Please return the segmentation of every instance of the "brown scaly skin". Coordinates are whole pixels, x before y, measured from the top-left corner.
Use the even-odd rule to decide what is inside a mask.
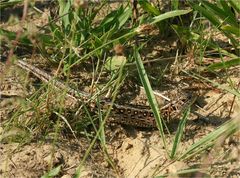
[[[114,123],[117,123],[125,125],[129,125],[137,127],[148,128],[156,128],[156,124],[154,116],[150,108],[146,106],[138,105],[125,105],[113,104],[109,101],[106,99],[102,99],[101,102],[101,107],[103,110],[108,108],[111,104],[112,106],[111,113],[111,117],[110,121]],[[47,82],[52,81],[53,85],[58,89],[66,91],[67,95],[67,99],[68,98],[77,102],[81,101],[85,101],[88,102],[90,98],[90,94],[89,94],[85,92],[76,90],[66,85],[61,81],[55,78],[46,72],[22,60],[19,60],[16,65],[23,69],[30,72],[40,79],[44,82]],[[161,115],[164,117],[169,116],[169,108],[172,106],[170,105],[166,107],[165,106],[160,109],[161,111]],[[91,106],[89,107],[95,107],[93,106],[89,105]]]

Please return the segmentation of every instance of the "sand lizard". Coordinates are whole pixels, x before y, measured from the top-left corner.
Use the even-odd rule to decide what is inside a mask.
[[[148,107],[143,106],[139,105],[125,105],[113,104],[113,106],[111,112],[111,122],[139,127],[145,127],[149,128],[156,127],[156,124],[154,116],[150,108]],[[54,79],[54,77],[46,72],[22,60],[19,60],[16,65],[23,69],[30,72],[38,78],[44,82],[54,81],[53,82],[54,86],[59,89],[64,90],[66,91],[67,97],[68,97],[75,100],[85,100],[89,99],[90,95],[91,94],[81,91],[79,91],[70,87],[66,85],[61,81],[57,79]],[[108,100],[103,99],[101,102],[103,104],[103,108],[111,104]],[[164,107],[160,109],[163,111]],[[164,114],[163,112],[162,115]]]

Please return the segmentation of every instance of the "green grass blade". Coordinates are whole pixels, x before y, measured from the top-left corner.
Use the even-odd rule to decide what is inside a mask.
[[[119,22],[118,30],[119,28],[120,30],[127,21],[130,17],[132,13],[132,12],[131,8],[127,7],[128,8],[125,8],[123,13],[119,15],[119,17],[117,19]]]
[[[176,0],[171,0],[172,8],[172,10],[178,10],[179,9],[179,5],[180,1]]]
[[[237,13],[240,13],[240,5],[239,0],[230,0],[228,1],[234,9],[234,11],[235,9]]]
[[[7,30],[5,30],[1,28],[0,29],[0,41],[3,41],[5,36],[8,40],[13,41],[11,40],[16,40],[17,35],[16,32],[12,32]],[[22,34],[19,39],[19,41],[22,45],[31,46],[32,46],[32,44],[30,40],[28,39],[26,34]]]
[[[179,160],[183,159],[187,159],[192,156],[198,153],[200,152],[198,151],[203,151],[212,146],[216,143],[216,140],[221,138],[225,138],[235,133],[240,130],[239,119],[240,118],[235,118],[237,119],[232,119],[228,121],[221,126],[220,127],[209,134],[201,139],[190,147],[189,149],[178,158]]]
[[[163,20],[174,17],[190,13],[192,10],[175,10],[173,11],[167,12],[158,16],[156,16],[154,17],[152,22],[151,23],[151,24],[155,24]]]
[[[62,23],[65,28],[67,28],[67,26],[71,25],[70,22],[69,15],[64,15],[67,14],[71,12],[71,8],[72,0],[66,1],[67,2],[60,0],[58,0],[60,9],[59,10],[59,16],[62,16]]]
[[[89,146],[83,158],[79,164],[77,168],[74,176],[72,177],[77,178],[81,177],[82,170],[85,162],[91,151],[93,147],[96,142],[97,139],[99,138],[104,126],[106,121],[109,116],[110,113],[113,106],[113,104],[117,96],[117,92],[118,93],[121,81],[121,80],[124,76],[123,71],[124,65],[122,65],[119,70],[117,81],[116,85],[117,87],[115,91],[114,93],[113,91],[112,103],[107,110],[105,114],[104,118],[100,124],[99,128]]]
[[[227,68],[240,65],[240,57],[237,58],[233,59],[232,59],[228,61],[224,62],[225,61],[221,62],[212,64],[207,67],[208,70],[215,70]]]
[[[226,91],[240,98],[240,90],[239,92],[236,88],[235,90],[228,87],[222,85],[218,83],[203,77],[197,74],[193,73],[190,74],[190,73],[184,70],[182,70],[183,72],[192,77],[196,79],[201,79],[201,80],[209,82],[212,86],[216,87],[221,90],[224,91]]]
[[[237,19],[231,8],[226,1],[222,1],[222,0],[220,2],[223,8],[223,9],[227,15],[228,19],[227,19],[228,21],[232,26],[239,27]]]
[[[237,46],[239,45],[239,42],[234,38],[232,33],[229,33],[229,31],[222,30],[220,27],[225,24],[227,23],[238,28],[238,20],[235,18],[231,18],[226,12],[215,5],[210,3],[206,1],[202,1],[202,5],[203,4],[206,6],[202,6],[198,4],[191,1],[188,1],[189,3],[194,9],[200,13],[207,19],[217,28],[223,32],[230,40],[235,49],[238,50]],[[221,19],[222,19],[222,21],[218,20]]]
[[[219,7],[215,4],[211,3],[207,1],[201,1],[204,6],[205,6],[207,11],[208,11],[214,16],[217,18],[221,18],[224,21],[232,25],[237,27],[238,25],[236,20],[231,10],[229,10],[229,8],[227,4],[223,3],[222,4],[222,8]]]
[[[160,15],[160,11],[155,7],[152,5],[147,1],[139,1],[140,6],[147,12],[155,16],[156,16]]]
[[[164,147],[165,147],[167,152],[168,152],[167,146],[166,144],[166,140],[164,132],[163,123],[162,119],[160,115],[160,110],[159,110],[157,102],[152,90],[152,88],[148,78],[143,64],[139,53],[138,50],[139,49],[134,48],[134,58],[135,58],[138,71],[139,75],[140,78],[146,93],[146,95],[148,99],[148,101],[155,117],[156,123],[163,141]]]
[[[188,1],[195,10],[196,10],[209,20],[213,25],[218,27],[221,24],[218,18],[216,18],[214,13],[203,7],[197,4],[190,1]]]
[[[240,32],[239,27],[232,26],[228,25],[225,25],[221,27],[221,30],[226,31],[232,34],[234,34],[238,37],[240,37]]]
[[[91,56],[99,50],[100,50],[106,46],[107,46],[114,43],[115,42],[117,42],[121,40],[121,39],[125,39],[125,38],[129,39],[137,34],[137,33],[136,29],[131,30],[130,32],[123,35],[119,37],[109,41],[100,46],[93,50],[88,53],[75,62],[69,66],[67,70],[68,70],[74,66],[85,60],[89,57]]]
[[[50,178],[58,176],[61,170],[61,166],[63,165],[60,165],[52,169],[44,175],[40,177],[43,178]]]
[[[131,8],[128,7],[124,9],[122,6],[116,10],[113,11],[104,18],[99,26],[95,29],[93,30],[96,32],[106,32],[113,28],[113,27],[118,30],[122,28],[122,27],[127,21],[130,17],[132,13]]]
[[[179,124],[176,134],[174,141],[173,147],[171,153],[170,158],[172,158],[172,160],[175,156],[177,152],[178,147],[182,138],[182,137],[184,130],[187,120],[188,117],[190,113],[190,107],[188,107],[184,112],[184,114]]]

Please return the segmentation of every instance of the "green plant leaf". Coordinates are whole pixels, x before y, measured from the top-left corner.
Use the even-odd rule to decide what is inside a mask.
[[[93,55],[99,50],[100,50],[105,47],[111,44],[113,44],[120,41],[124,39],[129,39],[136,35],[137,33],[137,28],[133,29],[122,35],[121,36],[107,42],[95,49],[94,49],[88,53],[81,57],[82,58],[76,61],[72,64],[69,66],[68,70],[75,65],[76,65],[85,60],[89,57]]]
[[[152,20],[151,24],[155,24],[163,20],[174,17],[190,13],[192,10],[176,10],[168,12],[167,12],[163,14],[153,17],[153,22]]]
[[[126,7],[128,8],[125,8],[123,12],[117,19],[119,22],[119,24],[118,29],[122,28],[122,27],[127,21],[130,17],[132,13],[132,11],[130,7]]]
[[[71,13],[71,5],[73,0],[70,0],[66,1],[66,2],[62,0],[58,0],[59,4],[59,16],[62,17],[62,24],[65,28],[66,29],[70,24],[69,14]]]
[[[232,5],[227,2],[228,1],[223,1],[221,0],[220,2],[224,10],[228,15],[228,19],[231,20],[229,22],[233,23],[231,24],[238,27],[237,19],[233,11],[231,6],[228,5]]]
[[[147,12],[155,16],[157,16],[161,14],[159,10],[152,5],[147,1],[139,1],[140,6]]]
[[[214,145],[217,139],[221,138],[225,138],[231,135],[232,135],[240,130],[239,119],[239,118],[235,119],[232,119],[228,121],[221,126],[217,129],[212,132],[198,141],[194,144],[189,147],[178,159],[178,160],[187,159],[201,152]]]
[[[220,30],[225,34],[225,36],[229,38],[236,51],[238,51],[239,41],[235,38],[234,37],[232,33],[229,33],[232,31],[222,30],[221,27],[221,26],[226,24],[239,28],[238,21],[236,18],[233,18],[234,15],[230,15],[222,9],[216,5],[208,2],[209,1],[201,1],[204,6],[202,6],[199,4],[195,3],[191,1],[188,1],[191,6],[197,11],[200,13],[211,22],[214,26]],[[220,18],[221,20],[221,21],[219,20]]]
[[[8,40],[13,41],[11,40],[16,40],[16,32],[13,32],[5,30],[0,28],[0,41],[4,41],[4,37],[6,37]],[[32,46],[32,44],[28,37],[27,38],[27,34],[25,33],[24,33],[20,36],[19,41],[22,45],[31,46]]]
[[[155,96],[154,96],[152,88],[146,72],[143,64],[139,53],[137,48],[135,46],[134,51],[134,58],[135,58],[138,71],[139,75],[140,78],[143,86],[145,90],[147,98],[154,115],[157,125],[158,128],[160,132],[160,134],[162,138],[164,146],[166,149],[166,150],[168,154],[168,149],[166,144],[166,140],[163,128],[163,121],[160,114],[160,110],[159,110],[157,102]]]
[[[228,1],[234,9],[234,11],[235,9],[237,13],[240,13],[240,5],[239,0],[230,0]]]
[[[113,11],[104,18],[99,26],[94,29],[94,32],[99,31],[97,32],[105,33],[114,27],[116,32],[118,30],[124,25],[131,15],[131,9],[132,8],[128,7],[124,9],[122,6],[116,10]]]
[[[230,8],[226,3],[227,2],[221,1],[220,2],[222,6],[222,8],[219,7],[215,4],[211,3],[207,1],[202,1],[201,0],[202,4],[207,8],[205,9],[212,13],[212,16],[213,14],[216,18],[220,18],[224,21],[223,22],[230,24],[234,26],[238,26],[237,20],[236,19]]]
[[[171,0],[172,8],[172,10],[178,10],[179,8],[179,2],[181,1],[175,0]]]
[[[114,70],[118,69],[123,65],[126,63],[126,57],[124,56],[112,56],[114,57],[109,57],[107,60],[107,61],[105,65],[106,68],[111,71]]]
[[[220,26],[221,23],[220,23],[219,19],[215,17],[215,14],[204,7],[203,7],[198,4],[194,3],[190,1],[188,1],[192,6],[192,7],[208,19],[213,25],[217,27]]]
[[[222,27],[221,25],[221,29],[224,31],[226,31],[232,34],[234,34],[238,37],[240,37],[240,32],[239,28],[237,28],[234,26],[227,25],[223,25]]]
[[[150,14],[149,18],[145,19],[142,15],[142,23],[140,19],[140,24],[143,24],[145,22],[151,20],[149,21],[153,20],[151,16],[159,16],[161,13],[161,11],[156,7],[149,2],[147,1],[139,1],[140,6],[149,14]],[[160,21],[155,24],[158,28],[159,29],[160,37],[162,37],[168,34],[169,30],[168,31],[169,26],[167,22],[168,21]]]
[[[232,59],[228,61],[225,61],[217,63],[212,64],[207,67],[208,70],[214,70],[223,69],[235,66],[240,66],[240,57],[237,57],[239,58]]]
[[[54,168],[44,175],[40,177],[42,178],[51,178],[56,176],[60,173],[61,167],[61,165],[57,166],[56,168]]]
[[[173,147],[171,153],[170,158],[172,158],[172,160],[175,156],[177,152],[178,147],[181,141],[184,130],[187,120],[188,117],[190,113],[190,106],[186,108],[183,114],[183,116],[179,124],[176,134],[174,141]]]
[[[192,30],[178,25],[172,25],[172,27],[175,31],[183,44],[190,42],[191,43],[198,41],[201,39],[201,36]]]

